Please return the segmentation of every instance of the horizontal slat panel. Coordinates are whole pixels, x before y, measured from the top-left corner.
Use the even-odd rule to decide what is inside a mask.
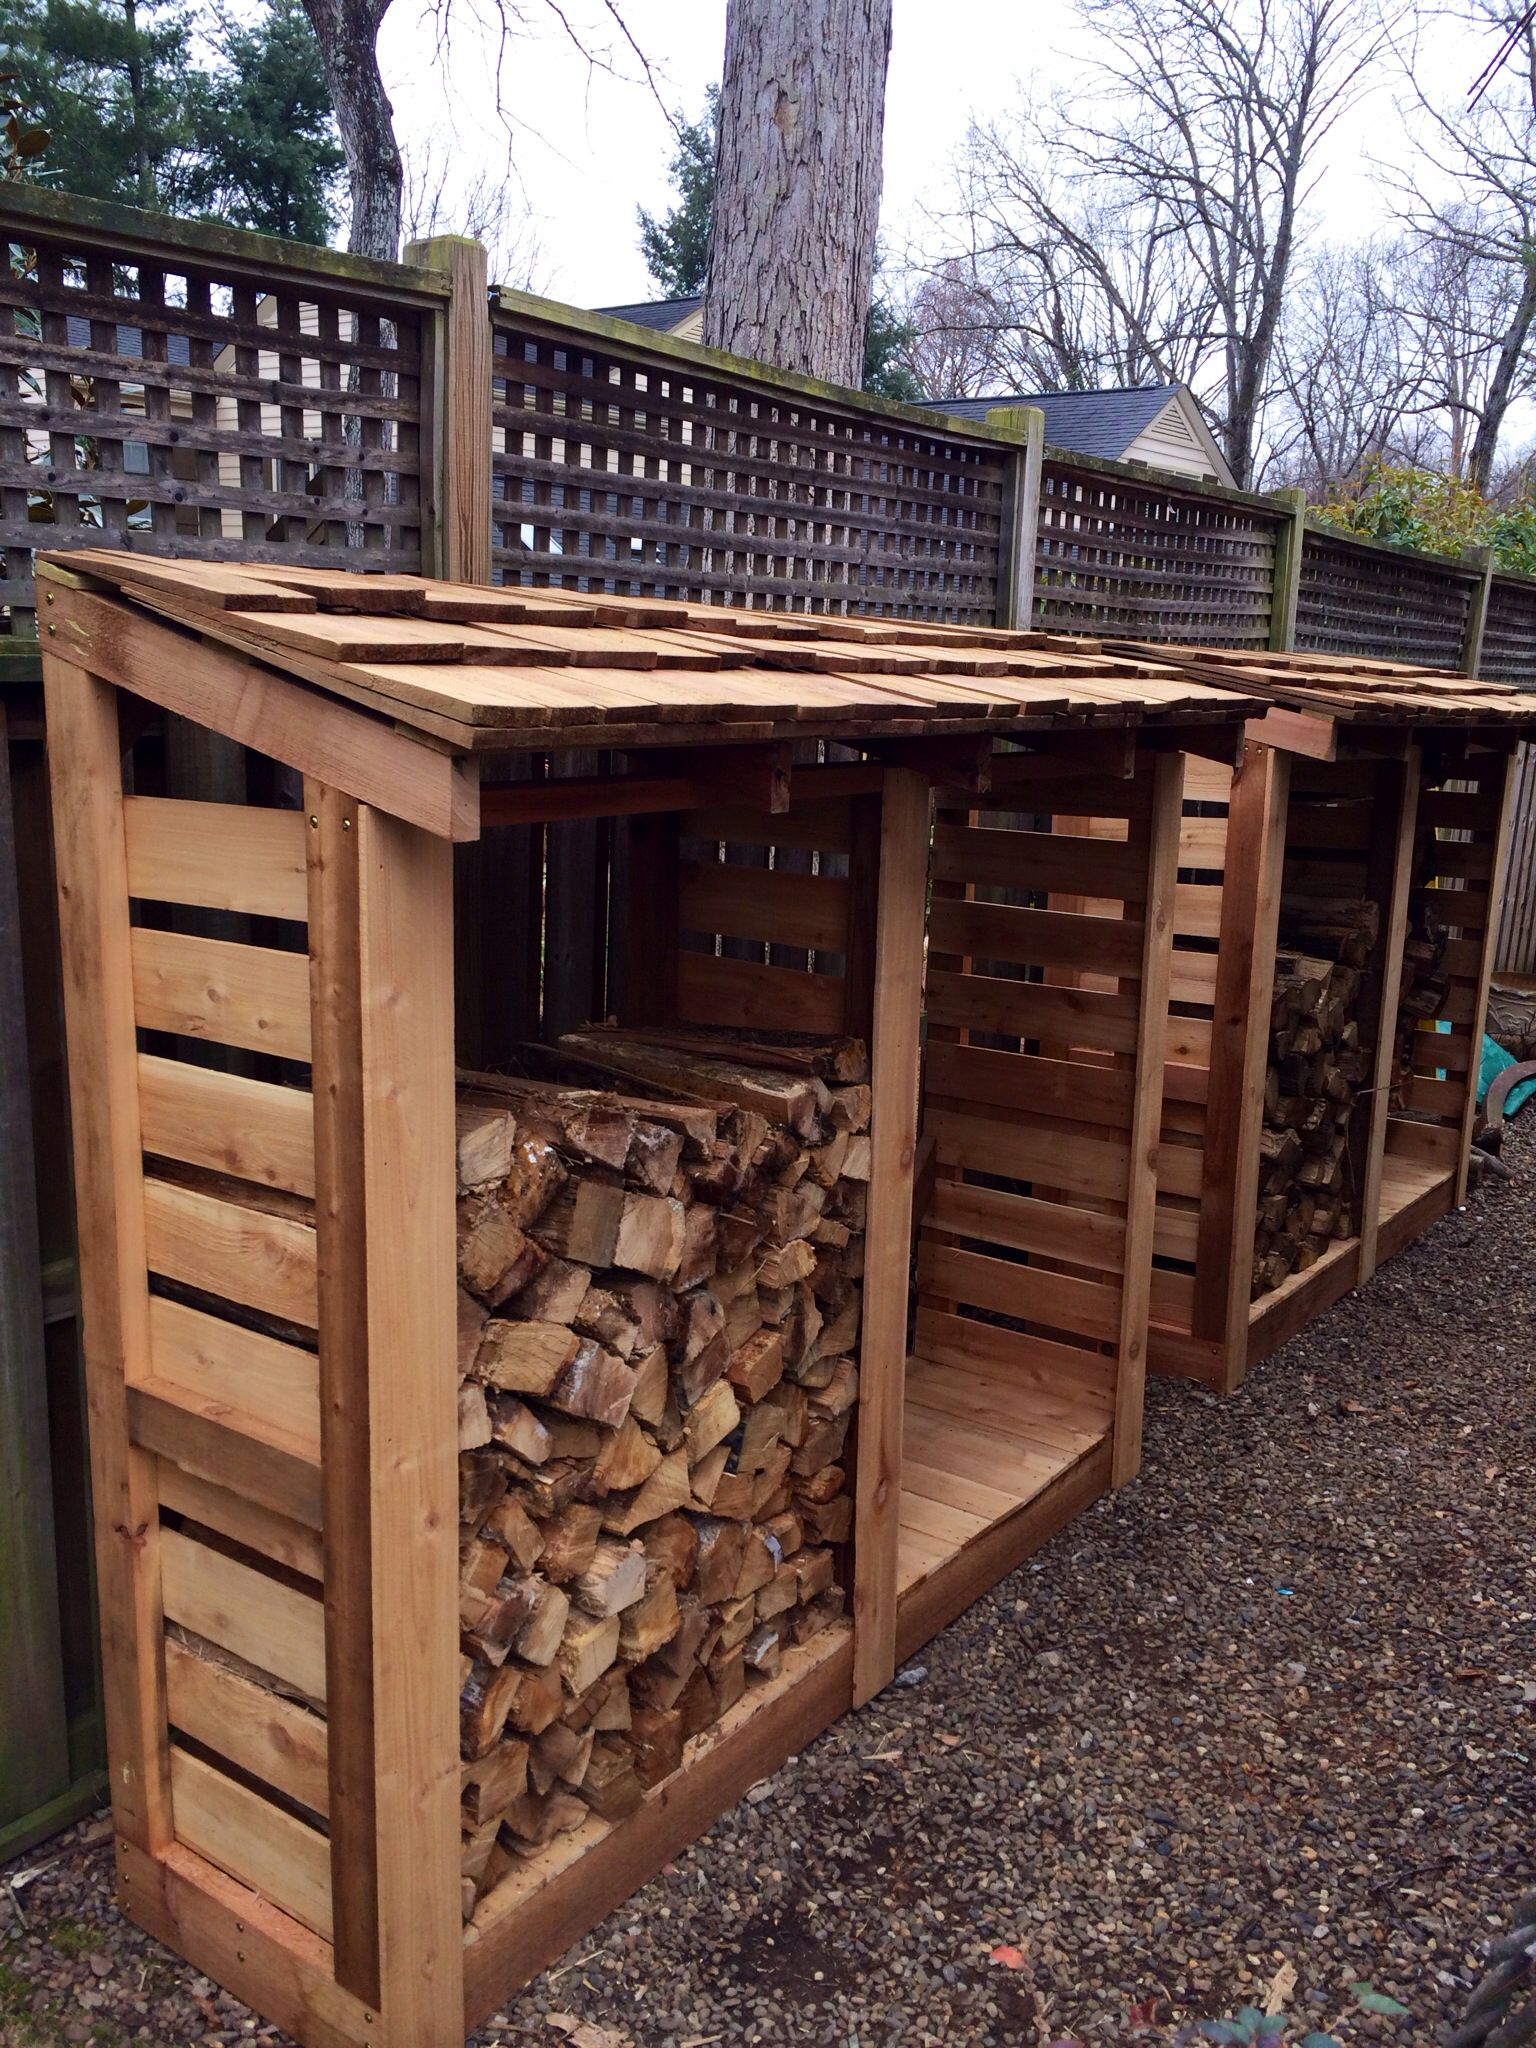
[[[679,1018],[684,1022],[759,1028],[765,1018],[773,1018],[775,1028],[832,1034],[843,1030],[845,995],[843,978],[684,951],[677,954]]]
[[[926,1220],[933,1229],[1108,1272],[1119,1272],[1123,1264],[1124,1223],[1115,1216],[943,1179],[937,1182]]]
[[[936,1110],[926,1119],[926,1130],[936,1141],[940,1162],[1110,1200],[1124,1200],[1128,1174],[1128,1145],[1103,1138],[1075,1135],[1068,1139],[1049,1125],[1007,1123],[998,1116],[986,1117]]]
[[[1168,1017],[1166,1028],[1166,1057],[1169,1069],[1177,1067],[1194,1067],[1209,1068],[1211,1053],[1212,1025],[1210,1020],[1177,1015]],[[1168,1084],[1165,1071],[1165,1089]]]
[[[1407,1083],[1404,1091],[1406,1108],[1446,1119],[1459,1119],[1465,1107],[1467,1090],[1464,1082],[1457,1080],[1434,1080],[1415,1075]]]
[[[181,1467],[165,1457],[158,1460],[158,1496],[162,1507],[206,1526],[284,1566],[319,1581],[323,1572],[323,1547],[318,1530]]]
[[[139,1055],[139,1089],[142,1142],[146,1151],[306,1196],[315,1192],[313,1106],[310,1093],[149,1054]]]
[[[152,1271],[190,1286],[309,1328],[317,1323],[315,1232],[311,1226],[152,1177],[145,1180],[144,1197],[148,1262]]]
[[[936,1026],[979,1029],[1056,1042],[1067,1042],[1113,1052],[1132,1052],[1137,1048],[1137,998],[984,976],[935,971],[929,974],[927,1005],[929,1022]]]
[[[793,802],[788,812],[775,814],[740,806],[684,812],[678,822],[682,839],[706,839],[720,844],[769,845],[812,851],[848,852],[850,845],[850,807],[846,798]]]
[[[318,1362],[315,1354],[181,1303],[156,1296],[150,1300],[150,1352],[155,1376],[186,1390],[188,1396],[239,1427],[246,1420],[315,1459],[320,1453]]]
[[[123,801],[130,896],[299,921],[307,920],[305,829],[301,812],[186,800],[129,796]]]
[[[1171,1328],[1187,1331],[1191,1329],[1195,1284],[1194,1276],[1154,1267],[1150,1277],[1149,1307],[1152,1319]]]
[[[329,1941],[332,1931],[329,1842],[322,1834],[186,1751],[172,1748],[171,1759],[173,1824],[177,1839]]]
[[[1195,1198],[1200,1194],[1204,1153],[1202,1147],[1179,1145],[1165,1141],[1158,1148],[1157,1184],[1160,1192]]]
[[[1049,1393],[1065,1390],[1096,1404],[1111,1400],[1115,1368],[1112,1355],[1057,1343],[1043,1337],[1007,1329],[920,1305],[916,1316],[916,1350],[919,1356],[937,1363],[972,1369],[979,1363],[1003,1369],[1021,1392],[1031,1389]]]
[[[931,945],[934,953],[963,955],[1029,965],[1092,969],[1107,975],[1135,975],[1140,973],[1144,927],[1138,922],[1112,917],[936,898],[931,907]]]
[[[1180,824],[1178,866],[1184,868],[1224,870],[1228,823],[1224,816],[1183,817]]]
[[[1494,850],[1491,844],[1436,839],[1426,850],[1425,869],[1427,874],[1451,876],[1473,880],[1486,880],[1492,872]]]
[[[130,1440],[136,1445],[310,1527],[319,1528],[322,1518],[321,1478],[318,1455],[307,1456],[293,1441],[247,1427],[253,1418],[212,1403],[203,1406],[175,1381],[152,1379],[127,1388]]]
[[[310,1056],[309,971],[306,955],[137,927],[131,933],[135,1018],[138,1026],[248,1048],[307,1063]]]
[[[1232,768],[1198,755],[1184,755],[1183,795],[1186,801],[1226,803],[1230,801],[1233,776]]]
[[[1215,995],[1218,956],[1213,953],[1205,953],[1177,948],[1171,952],[1169,1000],[1200,1004],[1213,1004]]]
[[[1179,883],[1175,889],[1175,933],[1189,937],[1210,939],[1219,938],[1222,890],[1218,884]]]
[[[1119,1070],[976,1046],[935,1042],[926,1051],[925,1098],[952,1098],[954,1106],[977,1104],[1025,1110],[1125,1128],[1129,1125],[1135,1075]]]
[[[997,800],[1006,794],[1008,809],[1049,811],[1058,822],[1058,830],[1063,820],[1146,820],[1150,814],[1151,778],[1147,772],[1132,778],[1050,773],[1051,762],[1045,762],[1045,773],[1028,757],[997,753],[992,762],[993,802],[999,810],[1006,807]],[[980,806],[985,817],[987,805]]]
[[[1490,917],[1490,900],[1487,891],[1478,889],[1468,890],[1445,887],[1416,887],[1413,893],[1415,909],[1428,909],[1439,924],[1470,935],[1479,934],[1487,929]]]
[[[1290,807],[1287,822],[1287,843],[1299,849],[1340,849],[1369,850],[1375,818],[1374,808],[1368,800],[1357,799],[1339,803],[1294,801]]]
[[[845,879],[713,863],[683,862],[679,875],[678,921],[682,930],[750,939],[763,939],[787,945],[840,951],[846,950],[849,885]]]
[[[324,1610],[320,1601],[178,1532],[166,1528],[161,1535],[162,1583],[165,1617],[291,1685],[316,1702],[324,1702],[326,1689]]]
[[[171,1725],[235,1765],[324,1816],[329,1810],[326,1723],[307,1709],[168,1639],[165,1646],[168,1716]]]
[[[934,827],[933,874],[936,881],[1043,892],[1073,890],[1106,898],[1141,902],[1145,892],[1146,851],[1121,841],[1088,839],[1083,836],[962,826],[941,821]]]
[[[1155,1207],[1153,1249],[1155,1254],[1162,1257],[1193,1261],[1196,1255],[1199,1217],[1198,1210],[1185,1208],[1160,1200]]]
[[[1460,1148],[1459,1131],[1447,1125],[1419,1123],[1405,1118],[1392,1117],[1388,1122],[1386,1144],[1387,1156],[1399,1156],[1421,1163],[1450,1166],[1456,1159]]]
[[[1495,832],[1497,825],[1498,801],[1495,791],[1485,793],[1465,791],[1425,790],[1420,793],[1418,811],[1421,822],[1441,829]]]

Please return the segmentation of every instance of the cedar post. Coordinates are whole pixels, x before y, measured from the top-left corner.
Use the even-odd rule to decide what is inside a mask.
[[[1000,568],[997,624],[1017,630],[1027,630],[1033,623],[1035,569],[1043,462],[1045,417],[1040,407],[998,407],[987,412],[985,425],[1020,439],[1010,458],[1010,482],[1004,511],[1003,534],[1003,560]]]
[[[1172,944],[1182,808],[1184,756],[1167,752],[1156,759],[1149,838],[1134,1089],[1128,1151],[1127,1203],[1115,1389],[1111,1483],[1118,1487],[1134,1477],[1140,1466],[1153,1246],[1156,1214],[1158,1144],[1162,1117]]]
[[[1286,487],[1271,494],[1281,510],[1281,519],[1276,534],[1268,647],[1273,651],[1285,651],[1294,648],[1308,497],[1300,487]]]
[[[450,844],[311,780],[304,789],[308,844],[330,1827],[336,1981],[380,2016],[388,2038],[420,2048],[455,2048],[462,2037],[462,1940],[459,1913],[455,1348],[454,1098]]]
[[[491,356],[487,252],[479,241],[457,236],[441,236],[410,243],[404,253],[407,263],[448,273],[452,294],[428,325],[428,363],[423,366],[423,407],[431,440],[423,475],[430,478],[434,501],[423,523],[423,565],[427,573],[453,581],[488,584],[491,580]]]
[[[74,1101],[91,1103],[91,1114],[72,1116],[81,1303],[98,1580],[105,1725],[110,1756],[114,1826],[120,1843],[158,1857],[173,1838],[167,1748],[159,1519],[154,1455],[130,1441],[129,1389],[150,1377],[149,1295],[126,851],[116,689],[46,651],[43,666],[52,791],[66,1034]]]
[[[1288,810],[1290,755],[1250,740],[1234,777],[1229,811],[1196,1260],[1193,1336],[1218,1341],[1224,1348],[1220,1392],[1232,1393],[1246,1376],[1258,1159]]]
[[[930,787],[926,774],[892,767],[885,774],[881,821],[871,1071],[871,1156],[859,1392],[853,1600],[855,1705],[862,1705],[882,1689],[894,1675],[897,1608],[897,1571],[913,1193],[917,1140],[920,1022],[930,825]]]
[[[1377,1034],[1367,1121],[1366,1156],[1361,1199],[1358,1285],[1363,1285],[1377,1267],[1382,1179],[1390,1112],[1390,1096],[1396,1061],[1397,1019],[1412,886],[1412,868],[1422,756],[1421,748],[1413,746],[1403,764],[1385,763],[1378,773],[1378,790],[1385,784],[1397,790],[1396,831],[1385,873],[1386,916],[1379,948],[1380,965]]]
[[[1466,551],[1464,558],[1473,566],[1476,579],[1471,588],[1460,662],[1460,673],[1476,677],[1481,663],[1484,638],[1490,603],[1494,561],[1492,548],[1480,547]]]

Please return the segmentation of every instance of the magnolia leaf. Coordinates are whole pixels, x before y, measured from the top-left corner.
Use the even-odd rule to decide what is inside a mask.
[[[1390,2016],[1409,2016],[1409,2009],[1388,1995],[1367,1988],[1358,1994],[1357,2001],[1361,2009],[1374,2014]]]

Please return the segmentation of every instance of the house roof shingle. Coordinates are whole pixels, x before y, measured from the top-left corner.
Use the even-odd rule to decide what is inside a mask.
[[[686,296],[665,300],[606,306],[594,309],[603,315],[660,331],[669,331],[703,305],[702,296]]]
[[[1033,394],[1011,394],[974,398],[949,398],[927,401],[936,412],[982,421],[989,410],[1004,407],[1038,406],[1045,414],[1045,442],[1083,455],[1118,460],[1175,396],[1180,387],[1171,385]]]

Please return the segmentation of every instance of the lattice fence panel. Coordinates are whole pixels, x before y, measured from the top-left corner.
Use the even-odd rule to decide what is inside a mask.
[[[1010,450],[723,374],[704,366],[645,356],[596,337],[576,337],[503,312],[495,317],[493,364],[493,563],[497,580],[843,614],[879,614],[991,624],[996,616]]]
[[[421,568],[422,312],[351,286],[275,271],[269,282],[218,260],[170,253],[161,263],[125,257],[82,235],[20,241],[13,226],[0,285],[0,541],[9,632],[33,635],[32,550],[124,545],[201,559],[283,560],[411,570]]]
[[[1268,645],[1278,515],[1272,518],[1241,500],[1178,494],[1158,484],[1050,459],[1044,464],[1038,520],[1035,625],[1172,642],[1261,647]]]
[[[1527,689],[1536,689],[1536,580],[1493,577],[1478,672],[1488,678],[1510,682]]]
[[[1344,538],[1308,530],[1304,538],[1295,643],[1298,649],[1410,661],[1454,670],[1460,666],[1475,575],[1396,551],[1360,546]]]

